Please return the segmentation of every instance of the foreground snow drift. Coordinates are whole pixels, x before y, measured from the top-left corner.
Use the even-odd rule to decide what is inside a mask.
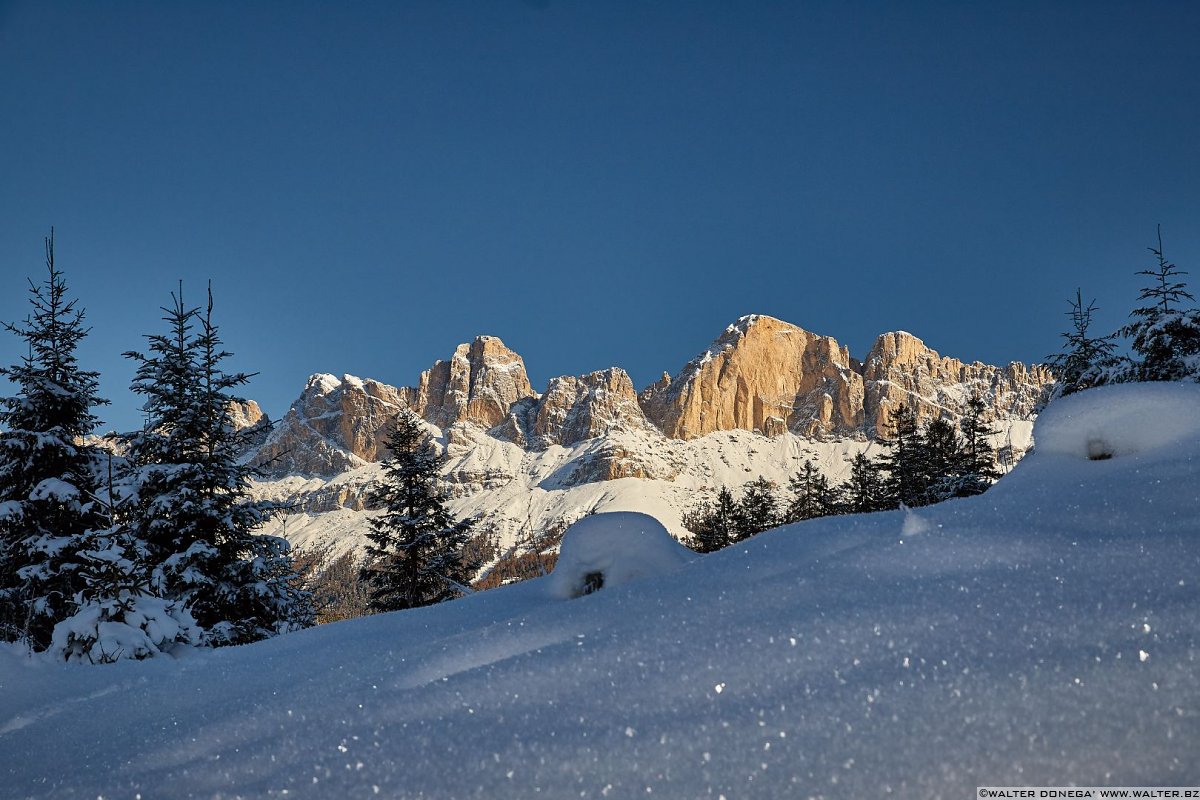
[[[436,607],[326,626],[257,645],[171,659],[97,667],[47,665],[0,652],[0,797],[489,797],[969,797],[977,785],[1200,785],[1200,432],[1182,425],[1157,438],[1154,448],[1118,448],[1108,460],[1087,460],[1087,442],[1148,402],[1146,392],[1174,392],[1177,415],[1200,414],[1200,387],[1127,387],[1061,400],[1047,416],[1038,441],[1085,441],[1046,446],[984,496],[913,511],[821,520],[785,527],[658,575],[567,601],[550,598],[543,579]]]
[[[611,512],[587,517],[575,523],[565,532],[556,566],[548,582],[548,592],[551,597],[562,599],[576,598],[604,587],[612,588],[639,579],[662,576],[683,566],[695,558],[695,554],[675,540],[661,523],[648,515],[636,512]]]

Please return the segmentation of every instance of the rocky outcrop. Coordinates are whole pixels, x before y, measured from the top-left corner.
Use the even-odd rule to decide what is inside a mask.
[[[615,430],[646,430],[652,427],[641,410],[632,381],[623,369],[611,368],[578,377],[559,377],[551,380],[545,393],[538,402],[532,428],[533,440],[538,446],[545,447],[554,444],[569,446],[604,435]]]
[[[834,340],[769,317],[751,316],[740,319],[672,380],[663,379],[644,390],[640,399],[647,417],[669,437],[689,440],[719,430],[746,429],[774,437],[786,430],[808,437],[859,435],[877,437],[889,433],[891,411],[898,403],[908,404],[923,418],[960,416],[971,393],[979,393],[989,405],[992,417],[1030,418],[1053,378],[1045,368],[1014,363],[1004,368],[943,357],[910,334],[900,332],[881,335],[865,361],[860,364]]]
[[[255,400],[234,400],[229,403],[229,418],[231,427],[235,430],[243,430],[255,427],[264,427],[269,425],[269,419],[263,412]]]
[[[445,428],[459,422],[470,422],[490,428],[505,422],[512,405],[523,398],[534,396],[522,358],[506,347],[498,337],[479,336],[470,344],[459,345],[450,360],[438,362],[421,374],[419,384],[413,392],[411,408],[432,424]]]
[[[783,427],[805,436],[852,434],[862,428],[864,388],[862,377],[853,367],[848,350],[829,337],[819,336],[771,317],[749,315],[738,320],[702,354],[692,361],[672,381],[661,380],[641,393],[641,405],[647,417],[670,438],[693,439],[716,431],[738,429],[778,433]]]
[[[384,443],[396,416],[407,404],[406,391],[372,380],[364,380],[346,374],[340,379],[328,374],[318,374],[311,377],[301,395],[255,455],[251,462],[269,475],[299,474],[327,476],[384,457]]]
[[[879,336],[862,366],[865,387],[864,412],[869,433],[884,437],[891,431],[890,414],[899,404],[907,405],[917,412],[919,418],[957,417],[965,410],[967,398],[977,393],[988,404],[991,418],[1030,418],[1054,378],[1047,369],[1039,365],[1029,366],[1016,362],[1004,367],[987,365],[980,362],[966,363],[944,356],[926,346],[920,339],[906,332],[893,332]]]
[[[386,440],[396,415],[406,407],[438,427],[447,428],[463,422],[489,428],[503,422],[516,402],[534,395],[521,358],[495,337],[479,336],[470,344],[461,344],[449,361],[439,361],[421,375],[417,388],[401,388],[348,375],[339,378],[326,374],[314,374],[287,414],[258,451],[252,462],[269,475],[299,474],[328,476],[386,456]]]

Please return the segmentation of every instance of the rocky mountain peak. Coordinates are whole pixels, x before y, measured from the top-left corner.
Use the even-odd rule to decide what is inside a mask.
[[[882,334],[861,365],[835,340],[768,316],[748,315],[737,320],[674,377],[666,376],[637,394],[628,373],[619,368],[551,379],[544,395],[537,395],[530,385],[523,360],[497,337],[479,336],[421,374],[416,388],[400,388],[350,375],[316,374],[254,458],[272,474],[333,474],[383,457],[390,425],[401,409],[409,408],[430,423],[466,441],[478,436],[512,443],[527,451],[594,441],[587,472],[577,480],[666,475],[673,470],[634,450],[659,447],[662,439],[696,439],[718,431],[749,430],[773,437],[788,431],[808,438],[874,437],[890,433],[890,413],[897,403],[908,404],[923,418],[961,415],[972,392],[984,396],[995,418],[1030,418],[1052,376],[1043,368],[1015,363],[1003,368],[944,357],[905,331]]]
[[[408,405],[409,392],[377,381],[344,374],[340,379],[330,374],[312,374],[301,394],[255,455],[253,463],[271,474],[329,475],[382,457],[387,430],[399,411]]]
[[[450,360],[440,360],[421,374],[413,399],[412,409],[435,426],[447,427],[458,422],[471,422],[490,428],[505,420],[512,405],[522,398],[535,396],[521,356],[506,347],[498,337],[478,336],[469,344],[459,344]]]
[[[643,414],[631,379],[623,369],[614,367],[577,377],[566,376],[552,379],[538,404],[533,425],[533,440],[541,446],[553,444],[568,446],[618,430],[644,430],[652,427]]]
[[[1014,361],[1006,367],[990,366],[977,361],[969,363],[941,355],[912,334],[902,331],[880,334],[862,366],[865,387],[864,409],[872,434],[887,435],[891,430],[890,419],[891,410],[900,404],[911,406],[920,419],[958,416],[965,408],[967,399],[973,394],[979,394],[989,406],[992,416],[1026,418],[1032,416],[1053,376],[1041,365],[1028,366]]]
[[[824,435],[858,428],[862,421],[862,378],[852,367],[848,350],[831,338],[819,336],[772,317],[751,314],[738,320],[666,385],[659,381],[644,391],[639,399],[647,417],[670,438],[691,439],[719,430],[747,429],[768,433],[786,428],[805,435]]]

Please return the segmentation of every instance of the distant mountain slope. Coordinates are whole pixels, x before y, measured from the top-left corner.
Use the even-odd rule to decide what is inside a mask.
[[[315,375],[267,439],[249,457],[273,479],[259,487],[262,494],[290,499],[305,513],[288,520],[286,536],[299,543],[343,541],[361,527],[360,513],[393,419],[405,407],[425,419],[447,455],[444,472],[459,496],[455,511],[490,515],[506,539],[555,519],[603,508],[657,512],[672,531],[681,532],[680,515],[702,491],[724,484],[736,486],[761,474],[783,485],[806,457],[818,461],[830,479],[841,479],[849,459],[886,433],[890,409],[907,404],[923,418],[960,415],[971,392],[980,393],[1015,458],[1029,445],[1029,423],[1051,377],[1045,368],[1014,363],[1002,368],[943,357],[906,332],[883,334],[862,363],[835,341],[770,317],[752,315],[741,318],[676,374],[637,392],[627,373],[616,367],[586,375],[553,378],[541,395],[533,392],[521,357],[494,337],[480,336],[421,374],[414,387],[398,387],[352,376]]]

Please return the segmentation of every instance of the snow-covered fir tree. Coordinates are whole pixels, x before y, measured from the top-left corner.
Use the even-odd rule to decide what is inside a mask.
[[[478,565],[465,562],[463,551],[474,523],[471,519],[454,522],[445,505],[446,498],[441,486],[436,449],[416,416],[405,410],[398,417],[395,428],[385,443],[391,454],[382,462],[383,480],[370,496],[371,504],[384,509],[385,513],[371,520],[366,562],[360,576],[372,586],[370,609],[376,613],[429,605],[450,599],[463,593]]]
[[[882,441],[888,451],[881,459],[881,466],[888,474],[886,485],[889,496],[888,506],[894,508],[901,502],[911,507],[924,504],[924,499],[928,489],[929,466],[924,463],[924,443],[916,412],[906,405],[901,405],[890,411],[889,420],[892,430],[891,435]]]
[[[1047,363],[1055,374],[1056,382],[1051,392],[1051,400],[1107,382],[1113,370],[1123,363],[1116,351],[1115,336],[1093,337],[1090,333],[1093,315],[1097,309],[1093,300],[1086,307],[1082,302],[1081,290],[1078,289],[1068,314],[1071,319],[1071,329],[1061,335],[1066,340],[1062,351],[1049,357]]]
[[[941,418],[928,421],[920,438],[918,450],[914,456],[923,490],[918,500],[920,505],[930,505],[956,496],[965,463],[962,453],[962,445],[955,427],[947,420]]]
[[[249,374],[224,372],[221,364],[227,357],[212,318],[211,288],[205,314],[184,304],[181,290],[164,309],[168,332],[148,336],[147,353],[125,353],[138,364],[132,390],[144,397],[145,429],[128,437],[128,469],[122,477],[122,502],[130,504],[131,536],[145,548],[152,592],[165,600],[184,603],[202,630],[204,642],[213,646],[248,643],[314,623],[311,597],[300,588],[285,539],[255,533],[283,509],[276,502],[251,500],[248,487],[254,469],[238,461],[245,434],[234,429],[229,413],[235,389],[249,381]]]
[[[867,513],[881,510],[891,507],[887,485],[879,465],[863,453],[857,453],[852,460],[850,474],[839,490],[843,503],[842,508],[848,513]]]
[[[982,493],[1001,477],[997,464],[997,455],[990,439],[1000,432],[984,419],[988,407],[981,393],[974,392],[968,397],[966,410],[959,421],[959,428],[962,438],[961,456],[962,462],[958,472],[961,477],[954,496],[970,496]]]
[[[54,261],[54,232],[44,241],[48,277],[40,284],[30,283],[32,313],[24,323],[3,326],[23,340],[29,353],[19,363],[0,370],[17,387],[15,396],[0,399],[0,640],[23,640],[36,651],[48,647],[54,625],[74,612],[79,548],[87,532],[103,524],[95,500],[97,452],[83,441],[99,421],[92,410],[107,402],[98,396],[98,373],[80,369],[75,352],[87,334],[83,312],[69,296],[67,286]]]
[[[174,651],[180,647],[200,644],[201,632],[183,602],[167,600],[153,594],[142,547],[129,537],[128,530],[114,520],[114,524],[103,530],[88,532],[78,552],[80,588],[75,595],[76,613],[55,625],[50,652],[58,660],[82,663],[110,663],[123,659],[142,659]]]
[[[1158,246],[1149,248],[1156,259],[1156,266],[1138,273],[1151,279],[1148,285],[1141,290],[1138,300],[1145,303],[1131,311],[1134,321],[1122,328],[1120,333],[1129,339],[1135,358],[1120,378],[1129,381],[1159,381],[1200,380],[1200,310],[1184,308],[1184,300],[1195,300],[1182,276],[1187,274],[1164,257],[1160,226],[1158,230]]]

